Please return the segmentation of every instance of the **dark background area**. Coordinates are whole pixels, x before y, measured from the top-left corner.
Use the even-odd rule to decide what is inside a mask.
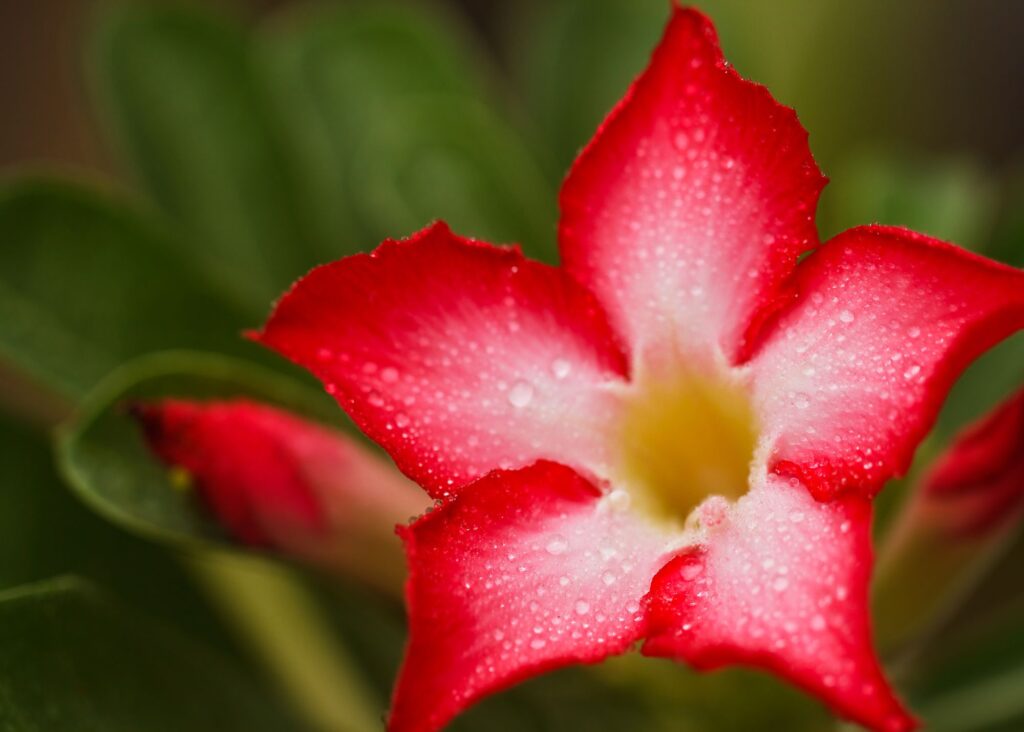
[[[808,47],[803,63],[814,65],[793,88],[779,89],[772,68],[744,68],[737,49],[731,52],[741,71],[767,84],[785,102],[797,108],[802,117],[829,120],[829,125],[811,125],[814,147],[880,143],[905,144],[922,150],[972,154],[999,170],[1019,164],[1024,144],[1021,114],[1013,112],[1024,108],[1024,5],[1003,0],[908,2],[811,3],[787,1],[767,5],[806,24],[805,30],[792,34]],[[80,78],[82,46],[97,0],[4,0],[0,5],[0,165],[67,163],[91,171],[109,172],[114,166],[98,135]],[[496,52],[500,67],[507,67],[510,10],[518,13],[538,0],[451,0],[447,3],[466,16]],[[291,4],[288,0],[209,0],[257,21],[277,8]],[[726,49],[730,54],[730,37],[748,33],[741,20],[730,27],[731,16],[717,19]],[[826,12],[830,22],[814,28],[814,18]],[[714,16],[717,2],[701,5]],[[760,41],[770,46],[774,39],[765,36]],[[751,8],[753,16],[767,12]]]

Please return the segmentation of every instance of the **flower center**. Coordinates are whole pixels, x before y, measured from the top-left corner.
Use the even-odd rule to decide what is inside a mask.
[[[756,422],[747,393],[740,387],[720,379],[688,373],[674,379],[641,383],[630,401],[622,424],[620,469],[639,506],[658,517],[676,522],[684,522],[693,510],[707,498],[714,495],[733,500],[746,493],[750,467],[757,437]]]

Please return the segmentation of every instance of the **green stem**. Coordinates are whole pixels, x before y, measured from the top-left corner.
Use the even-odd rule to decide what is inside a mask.
[[[335,732],[368,732],[381,729],[381,709],[372,700],[375,695],[366,685],[348,654],[339,642],[321,608],[287,568],[262,559],[224,552],[206,552],[187,556],[185,561],[209,596],[256,654],[263,660],[282,688],[314,729]]]

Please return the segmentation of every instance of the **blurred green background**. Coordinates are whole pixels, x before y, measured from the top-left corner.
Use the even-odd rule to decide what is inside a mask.
[[[273,300],[304,270],[445,217],[459,233],[522,245],[531,256],[554,260],[555,195],[568,163],[644,64],[668,16],[667,0],[557,0],[413,2],[108,2],[36,0],[0,3],[0,611],[0,727],[13,730],[378,729],[404,636],[401,609],[392,597],[223,547],[196,506],[174,493],[115,406],[128,394],[254,394],[348,426],[310,380],[237,337],[241,328],[259,325]],[[854,224],[878,221],[912,227],[1021,267],[1024,257],[1024,5],[997,1],[822,2],[709,0],[699,6],[715,20],[728,59],[800,114],[819,164],[832,181],[823,195],[819,223],[823,238]],[[465,730],[600,730],[835,729],[818,706],[762,675],[738,671],[699,677],[670,664],[624,659],[595,672],[569,669],[489,700],[453,726]],[[1018,531],[985,555],[987,572],[951,601],[942,622],[888,654],[898,685],[936,731],[1024,729],[1024,545]],[[1019,334],[973,365],[958,385],[918,458],[923,466],[964,424],[982,415],[1024,381],[1024,342]],[[882,494],[879,542],[914,476]],[[206,352],[150,357],[173,348]]]

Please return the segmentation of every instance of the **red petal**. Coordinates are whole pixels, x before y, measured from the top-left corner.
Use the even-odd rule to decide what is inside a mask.
[[[770,331],[751,364],[763,427],[770,440],[770,466],[777,472],[798,477],[821,499],[850,487],[872,495],[888,479],[905,471],[919,441],[931,426],[950,386],[965,366],[981,352],[1024,325],[1024,273],[921,235],[895,228],[875,226],[850,230],[830,241],[802,263],[794,279],[795,300]]]
[[[513,468],[547,457],[585,468],[603,461],[605,446],[600,427],[611,408],[601,388],[625,375],[625,362],[600,308],[590,295],[558,269],[526,260],[519,251],[456,237],[440,223],[404,241],[386,241],[372,254],[351,257],[317,269],[296,284],[277,306],[259,339],[317,375],[362,429],[390,452],[401,469],[439,498],[496,467]]]
[[[594,291],[610,313],[613,324],[635,347],[636,355],[683,346],[700,354],[721,351],[732,360],[742,355],[745,332],[758,309],[771,298],[795,265],[798,254],[818,244],[813,219],[819,193],[825,181],[810,155],[806,136],[793,111],[776,103],[765,88],[742,79],[723,59],[712,23],[696,10],[677,8],[649,66],[610,115],[573,167],[561,193],[560,241],[566,268]]]
[[[383,561],[399,551],[392,532],[395,525],[424,510],[426,499],[419,489],[388,464],[342,434],[274,408],[244,400],[218,401],[201,403],[170,399],[133,408],[143,424],[149,445],[165,462],[188,470],[206,501],[230,534],[246,543],[271,546],[301,557],[364,575],[370,581],[382,581],[380,575],[393,569]],[[401,571],[401,556],[392,563]]]
[[[869,504],[857,497],[829,504],[816,502],[801,485],[772,476],[736,503],[726,521],[710,529],[707,543],[676,558],[655,577],[648,600],[649,630],[643,653],[682,659],[702,670],[730,664],[750,665],[773,671],[823,700],[839,714],[875,730],[894,732],[916,726],[889,689],[873,651],[869,633],[868,588],[871,561]]]
[[[571,469],[552,463],[540,462],[516,472],[494,472],[464,489],[456,499],[422,518],[404,532],[411,573],[407,589],[411,637],[395,693],[389,726],[392,731],[434,730],[481,697],[542,672],[575,662],[592,663],[627,649],[644,632],[640,602],[663,561],[667,538],[616,505],[615,494],[602,498],[600,492]]]
[[[950,536],[974,536],[994,531],[997,527],[1012,524],[1024,509],[1024,388],[979,422],[964,431],[936,463],[925,480],[922,495],[934,520],[944,522]]]

